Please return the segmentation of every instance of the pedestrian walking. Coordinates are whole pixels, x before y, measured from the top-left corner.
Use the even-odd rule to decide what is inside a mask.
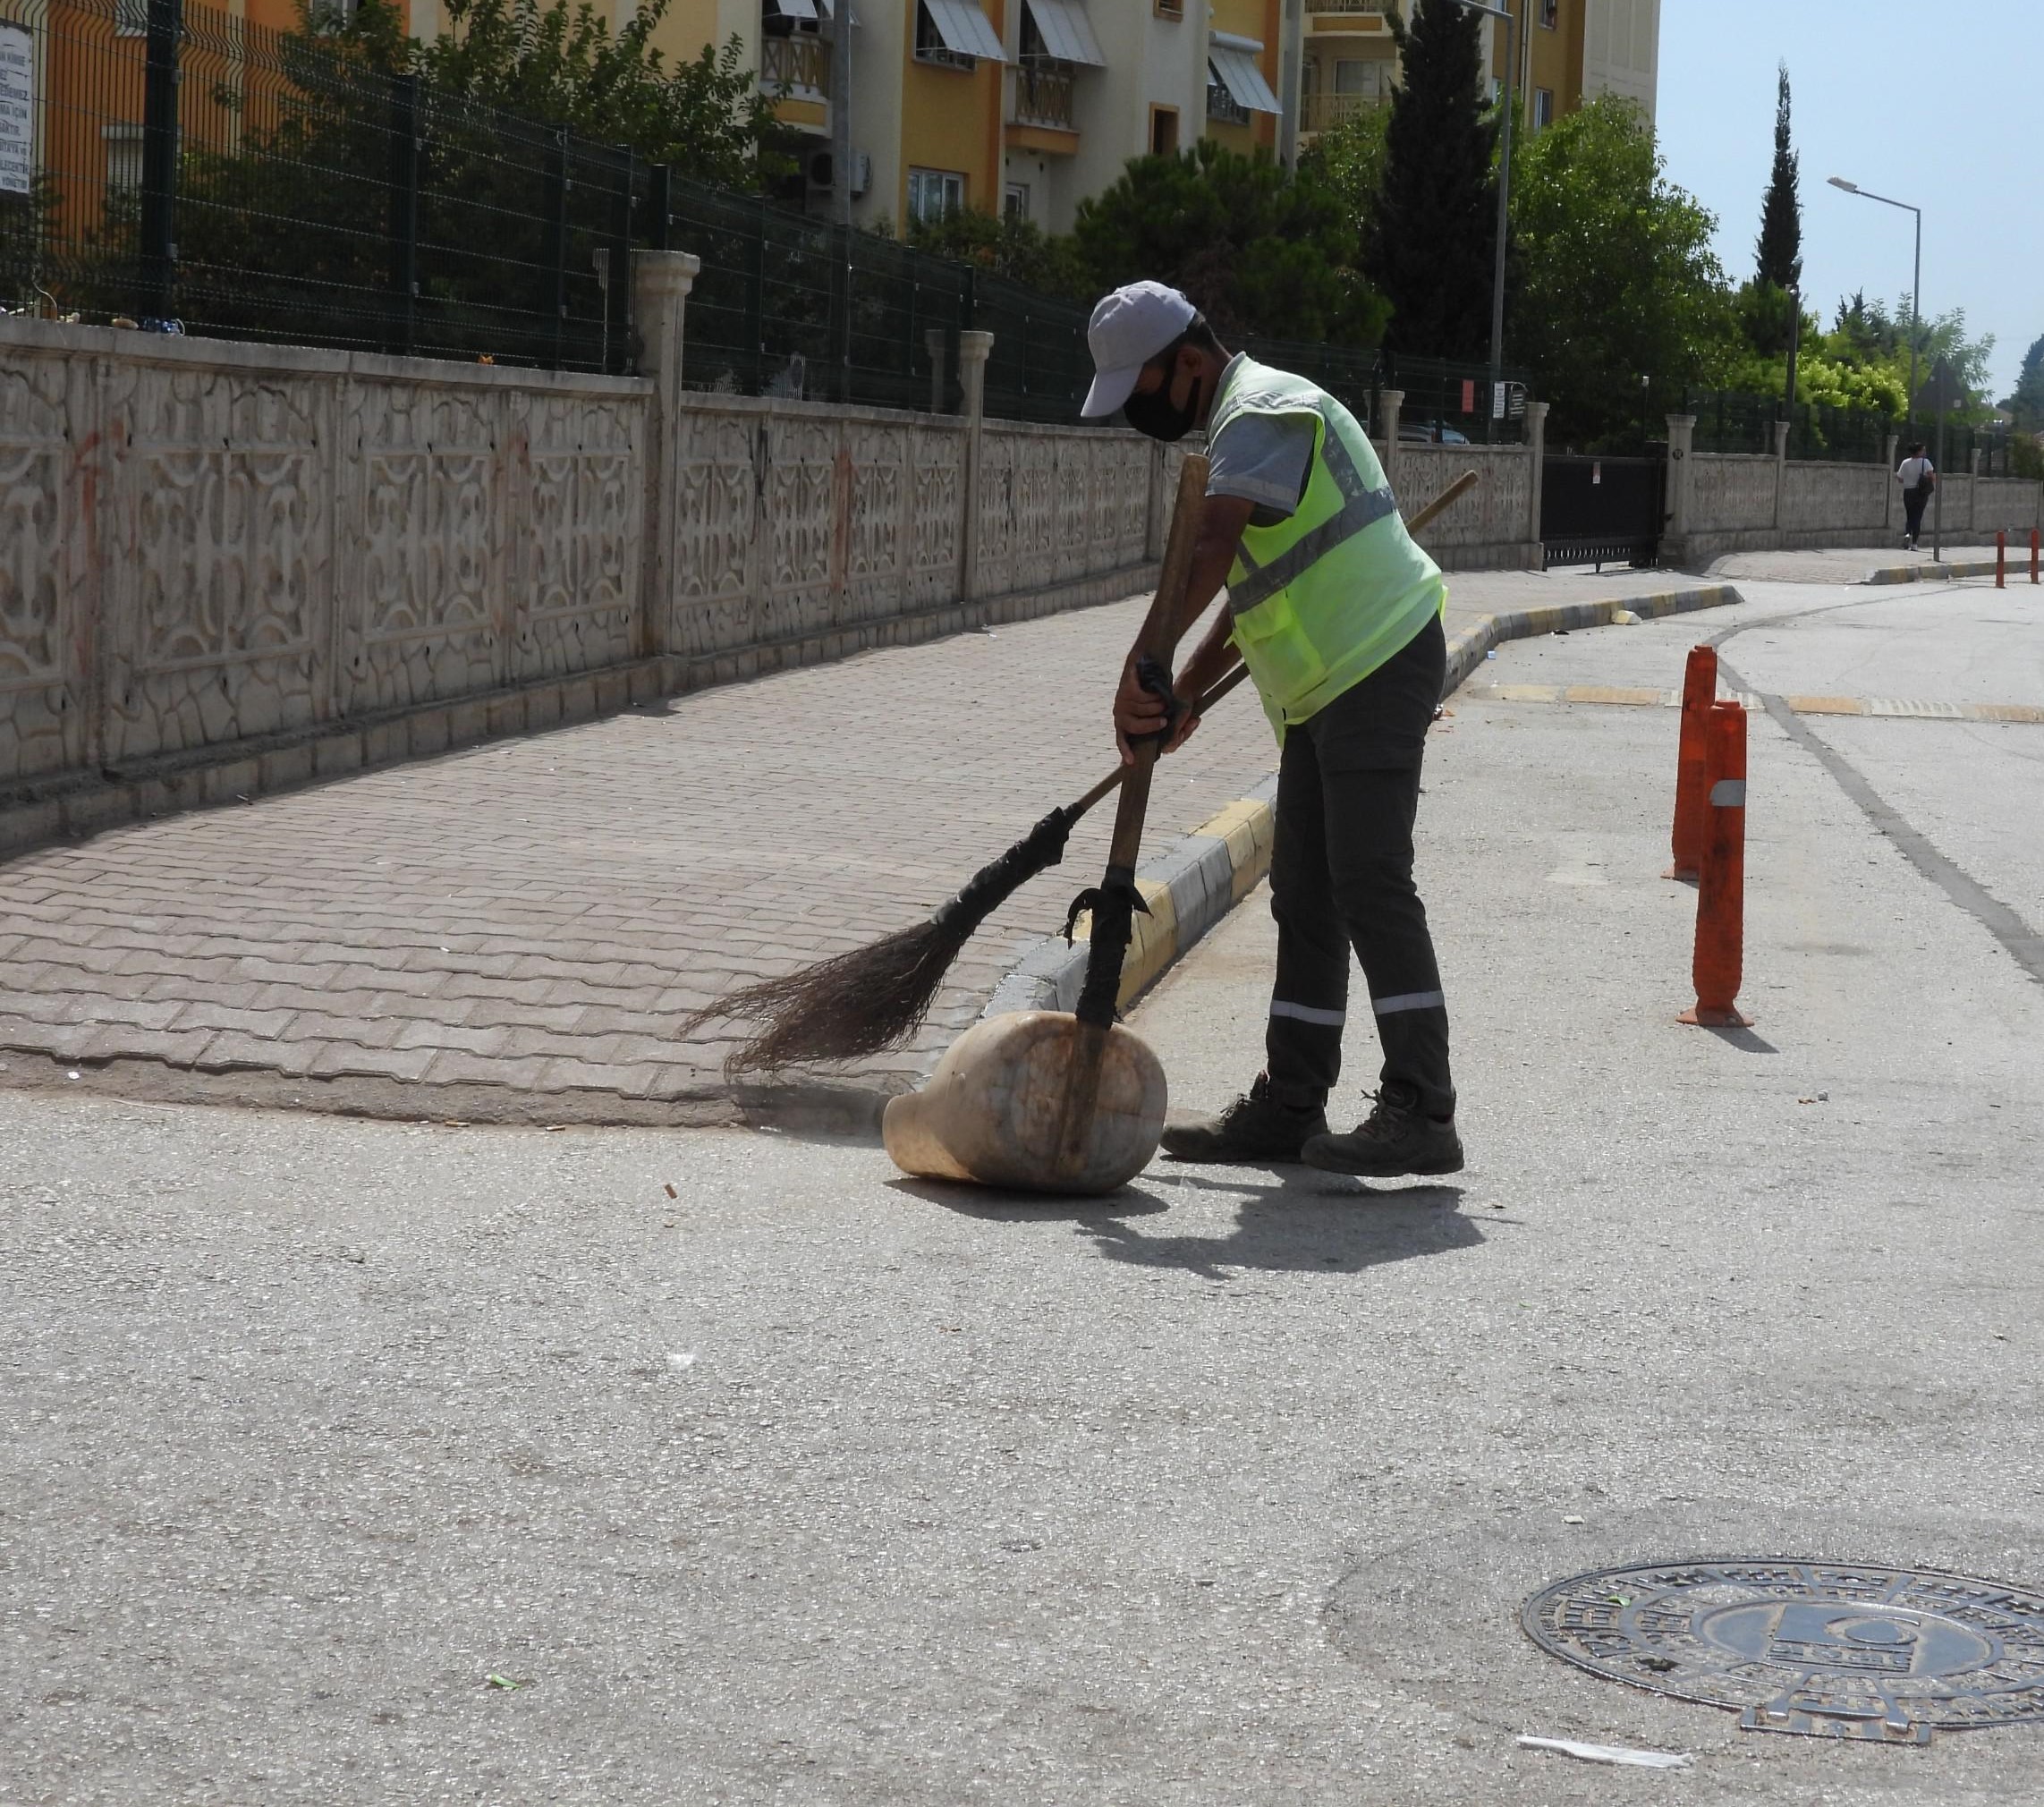
[[[1445,586],[1439,568],[1407,534],[1378,458],[1362,427],[1340,401],[1305,378],[1227,352],[1186,296],[1160,284],[1139,281],[1103,299],[1088,330],[1097,373],[1081,411],[1090,419],[1121,411],[1131,426],[1163,442],[1204,428],[1211,462],[1190,580],[1180,596],[1158,595],[1151,616],[1168,641],[1197,621],[1226,586],[1227,603],[1164,698],[1142,685],[1132,650],[1114,701],[1115,728],[1125,759],[1131,739],[1164,732],[1168,753],[1197,725],[1178,709],[1245,659],[1282,746],[1270,891],[1279,940],[1263,1073],[1217,1116],[1166,1128],[1162,1147],[1178,1159],[1259,1164],[1291,1161],[1355,1175],[1448,1174],[1463,1167],[1442,980],[1412,869],[1422,751],[1446,676]],[[1365,975],[1383,1056],[1379,1087],[1368,1118],[1351,1134],[1329,1133],[1325,1107],[1340,1073],[1353,947]]]
[[[1901,485],[1905,510],[1904,549],[1916,550],[1925,509],[1936,488],[1937,472],[1921,442],[1912,444],[1896,472],[1896,479]]]

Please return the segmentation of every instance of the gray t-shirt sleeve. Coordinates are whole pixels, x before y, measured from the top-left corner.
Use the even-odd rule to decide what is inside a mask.
[[[1297,511],[1307,481],[1315,440],[1314,417],[1304,414],[1277,416],[1244,413],[1228,422],[1208,448],[1210,465],[1206,494],[1237,497],[1256,504],[1255,524],[1266,526],[1288,518]]]

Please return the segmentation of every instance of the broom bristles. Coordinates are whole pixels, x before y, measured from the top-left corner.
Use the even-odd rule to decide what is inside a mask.
[[[884,1052],[903,1042],[918,1028],[972,927],[932,919],[863,946],[736,990],[690,1017],[682,1028],[684,1039],[713,1018],[742,1018],[759,1025],[751,1038],[734,1050],[724,1064],[727,1075],[772,1072],[794,1065],[817,1061],[853,1059]]]
[[[921,1022],[957,954],[988,916],[1030,878],[1058,862],[1080,807],[1054,810],[930,918],[868,945],[729,993],[689,1016],[681,1029],[684,1039],[715,1019],[745,1019],[759,1026],[725,1058],[725,1073],[769,1073],[807,1062],[851,1060],[884,1052],[904,1042]]]

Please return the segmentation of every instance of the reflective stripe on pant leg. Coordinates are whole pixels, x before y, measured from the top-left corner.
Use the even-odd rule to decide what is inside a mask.
[[[1373,1012],[1379,1018],[1409,1012],[1434,1008],[1445,1008],[1445,993],[1438,989],[1402,994],[1372,1001]]]

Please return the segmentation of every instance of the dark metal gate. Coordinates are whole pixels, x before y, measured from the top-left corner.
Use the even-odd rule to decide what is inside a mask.
[[[1657,560],[1664,520],[1665,464],[1661,457],[1595,457],[1549,454],[1543,459],[1540,533],[1548,566],[1610,563],[1650,567]]]

